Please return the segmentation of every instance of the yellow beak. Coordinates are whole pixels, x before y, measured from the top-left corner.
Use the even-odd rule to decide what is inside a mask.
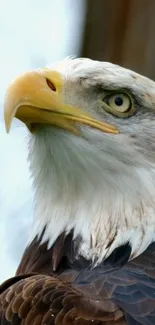
[[[46,69],[41,69],[36,71],[27,73],[17,78],[9,87],[6,93],[5,100],[4,109],[5,123],[7,132],[9,132],[13,118],[16,117],[26,124],[31,131],[32,132],[36,130],[40,124],[47,124],[56,126],[67,130],[77,134],[79,133],[77,123],[84,124],[100,130],[104,132],[116,134],[119,132],[116,127],[101,121],[96,120],[92,116],[81,109],[76,107],[64,104],[62,99],[63,81],[60,73]]]

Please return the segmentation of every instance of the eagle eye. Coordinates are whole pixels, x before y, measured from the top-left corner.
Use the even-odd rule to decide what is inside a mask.
[[[110,113],[119,117],[127,117],[130,115],[132,115],[133,109],[133,104],[132,100],[128,94],[124,93],[114,93],[106,96],[103,100],[106,105],[105,104],[105,109]]]

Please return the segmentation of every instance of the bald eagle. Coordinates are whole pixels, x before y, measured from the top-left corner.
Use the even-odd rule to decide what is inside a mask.
[[[66,325],[70,324],[81,325],[93,324],[100,325],[155,325],[155,152],[155,82],[136,73],[111,63],[95,61],[88,59],[66,59],[49,67],[28,72],[18,77],[8,88],[5,99],[5,124],[8,132],[14,117],[24,122],[28,129],[29,164],[35,192],[34,215],[34,223],[29,244],[25,251],[15,276],[2,284],[0,288],[0,325]]]

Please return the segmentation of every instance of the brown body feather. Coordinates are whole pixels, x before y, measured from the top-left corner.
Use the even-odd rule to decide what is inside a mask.
[[[41,244],[36,238],[31,244],[24,253],[23,258],[17,272],[16,276],[2,284],[0,297],[1,325],[55,325],[76,324],[83,325],[92,323],[96,324],[113,325],[137,325],[141,324],[148,325],[153,325],[155,318],[155,245],[150,246],[148,250],[139,257],[121,267],[116,267],[112,268],[108,262],[93,269],[83,264],[80,265],[80,269],[75,270],[74,264],[69,263],[69,256],[66,257],[65,252],[73,243],[71,235],[66,239],[63,233],[51,249],[47,250],[47,243]],[[52,265],[57,265],[55,273]],[[73,261],[73,251],[71,248],[72,254],[71,260]],[[58,258],[57,254],[62,257]]]
[[[12,286],[4,290],[1,295],[1,310],[5,310],[5,319],[3,315],[2,324],[7,324],[6,320],[13,324],[29,325],[58,324],[56,325],[67,324],[88,324],[93,321],[96,324],[104,323],[105,324],[110,324],[112,320],[118,318],[122,314],[118,311],[112,312],[114,313],[103,311],[98,308],[92,303],[90,298],[84,296],[70,285],[61,281],[57,276],[49,276],[39,274],[41,275],[35,275],[19,280]]]

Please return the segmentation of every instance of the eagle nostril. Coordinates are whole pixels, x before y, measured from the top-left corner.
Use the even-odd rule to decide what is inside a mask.
[[[53,82],[50,80],[46,78],[46,82],[48,86],[52,91],[56,91],[56,88]]]

